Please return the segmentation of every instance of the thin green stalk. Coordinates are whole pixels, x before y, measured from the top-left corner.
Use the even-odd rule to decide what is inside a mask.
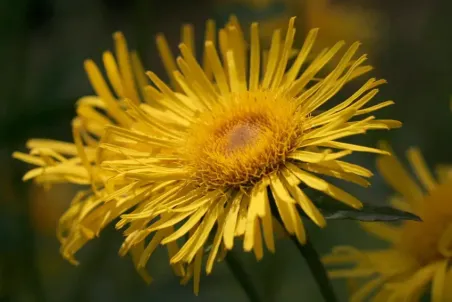
[[[238,258],[233,251],[229,251],[225,257],[225,261],[237,281],[238,281],[245,292],[250,302],[260,302],[261,300],[257,291],[252,282],[250,277],[244,269]]]
[[[338,301],[335,294],[331,283],[325,268],[317,252],[310,242],[309,240],[302,246],[295,237],[291,235],[291,238],[294,243],[299,251],[305,259],[311,272],[316,282],[325,301],[329,302],[333,302]]]
[[[329,278],[326,270],[317,252],[308,239],[304,245],[301,244],[295,236],[292,236],[286,232],[287,236],[289,236],[299,251],[305,259],[307,263],[311,273],[314,278],[325,301],[330,302],[334,302],[338,301]],[[283,224],[282,220],[278,213],[278,211],[275,207],[272,201],[272,212],[273,216],[277,219],[279,223]]]

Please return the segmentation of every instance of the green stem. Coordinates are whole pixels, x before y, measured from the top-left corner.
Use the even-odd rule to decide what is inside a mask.
[[[308,239],[304,245],[301,244],[295,236],[292,236],[286,232],[287,236],[289,236],[299,251],[305,259],[307,263],[311,273],[315,280],[325,301],[330,302],[336,302],[337,300],[336,296],[326,270],[317,252]],[[273,215],[278,221],[282,226],[284,225],[280,216],[273,201],[271,204],[271,210]]]
[[[333,302],[337,301],[333,288],[325,268],[323,265],[317,252],[310,242],[309,240],[302,246],[297,239],[293,236],[290,237],[294,243],[299,251],[305,259],[312,274],[316,282],[325,301],[329,302]]]
[[[243,268],[243,267],[238,258],[233,251],[229,251],[225,257],[225,261],[237,281],[238,281],[245,292],[250,302],[260,302],[261,300],[258,293],[253,284],[250,277]]]

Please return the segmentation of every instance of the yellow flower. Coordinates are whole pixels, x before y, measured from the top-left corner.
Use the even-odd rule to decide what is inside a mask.
[[[129,127],[133,124],[133,120],[124,111],[124,98],[138,105],[149,100],[144,92],[143,87],[149,83],[137,54],[129,51],[124,36],[119,32],[114,34],[116,58],[110,50],[103,53],[103,61],[109,83],[113,89],[113,93],[103,78],[99,69],[92,60],[86,60],[84,65],[92,86],[97,95],[81,97],[77,103],[77,116],[73,121],[72,126],[74,143],[65,142],[46,139],[32,139],[27,142],[28,153],[14,152],[14,157],[37,167],[27,172],[22,179],[27,180],[34,179],[37,183],[49,188],[52,184],[69,183],[83,186],[73,200],[70,208],[60,219],[57,234],[62,246],[61,251],[64,257],[74,264],[79,263],[73,258],[74,253],[88,241],[99,234],[102,228],[117,217],[107,213],[101,217],[94,217],[91,212],[99,201],[99,197],[105,195],[103,189],[105,180],[110,176],[100,169],[96,161],[96,149],[99,144],[99,139],[105,132],[106,127],[110,125]],[[141,275],[148,281],[152,280],[144,270],[140,270]]]
[[[181,55],[175,60],[163,36],[158,36],[157,43],[164,64],[170,76],[171,88],[152,72],[146,73],[154,85],[143,85],[144,100],[140,103],[125,97],[116,102],[118,110],[113,112],[124,121],[116,124],[105,123],[99,144],[89,160],[79,136],[74,136],[78,152],[77,165],[60,160],[57,171],[60,178],[70,177],[80,168],[85,168],[93,179],[92,194],[77,199],[62,219],[64,233],[62,243],[63,255],[70,259],[90,239],[115,218],[120,217],[116,227],[124,230],[125,239],[120,251],[121,256],[131,252],[137,268],[142,269],[158,245],[166,245],[171,263],[185,282],[194,278],[194,291],[198,292],[204,253],[208,253],[205,268],[207,273],[211,272],[215,261],[226,251],[233,248],[235,237],[243,237],[243,248],[247,251],[253,250],[258,260],[263,257],[263,243],[271,252],[275,249],[273,233],[274,225],[272,207],[280,214],[285,229],[302,243],[307,239],[299,211],[304,211],[318,226],[325,226],[325,219],[312,202],[297,185],[302,183],[356,208],[362,207],[361,201],[316,175],[327,175],[366,186],[372,173],[363,167],[341,160],[354,151],[388,154],[383,150],[337,141],[343,138],[364,133],[368,130],[397,128],[401,123],[391,120],[378,120],[373,116],[359,117],[394,103],[387,101],[365,108],[378,91],[377,87],[386,81],[371,78],[350,96],[335,106],[325,106],[348,82],[369,71],[371,67],[362,65],[366,59],[365,55],[354,58],[360,43],[355,43],[344,52],[335,68],[328,72],[324,67],[345,46],[342,41],[318,54],[311,64],[305,64],[318,31],[313,29],[293,61],[289,63],[295,31],[292,17],[284,39],[280,30],[274,31],[271,47],[264,60],[259,42],[258,24],[251,25],[249,46],[236,19],[232,17],[227,26],[217,32],[212,21],[208,21],[202,66],[194,57],[193,29],[187,25],[183,30],[183,42],[180,46]],[[102,100],[111,96],[98,72],[88,70],[92,83]],[[26,177],[46,175],[51,167],[46,167]],[[47,165],[44,160],[33,162],[34,157],[19,156],[31,163]]]
[[[436,169],[437,179],[432,175],[425,163],[420,151],[414,147],[407,151],[407,157],[415,174],[422,185],[422,188],[396,158],[386,156],[378,159],[377,164],[380,172],[388,183],[397,193],[390,201],[394,207],[417,214],[423,222],[407,221],[398,225],[386,223],[361,223],[366,231],[392,244],[390,248],[378,250],[362,251],[352,247],[338,247],[334,249],[332,254],[324,258],[325,264],[354,264],[354,268],[346,269],[331,269],[331,277],[344,277],[349,279],[364,278],[370,278],[363,287],[354,292],[351,301],[363,301],[376,291],[373,301],[419,301],[428,289],[428,284],[432,284],[431,295],[432,301],[452,301],[452,289],[446,285],[452,283],[452,272],[449,268],[449,262],[452,256],[452,207],[450,201],[452,194],[452,167],[440,166]],[[389,146],[383,148],[389,150]]]
[[[306,0],[300,8],[300,11],[304,9],[305,23],[308,28],[317,27],[322,28],[323,35],[321,36],[320,47],[323,47],[338,39],[343,39],[348,42],[358,40],[370,43],[377,36],[376,25],[378,20],[376,14],[370,11],[344,4],[333,4],[331,0]],[[294,2],[302,4],[299,0]]]
[[[323,29],[317,41],[315,50],[320,50],[329,46],[339,40],[344,40],[347,42],[352,42],[357,40],[366,42],[366,45],[374,42],[378,35],[376,28],[383,29],[379,16],[374,12],[368,9],[362,8],[345,3],[332,3],[332,0],[229,0],[229,2],[234,2],[246,4],[252,9],[251,13],[254,18],[260,18],[262,35],[269,40],[273,31],[274,30],[283,26],[287,23],[287,19],[295,13],[303,21],[299,25],[301,31],[317,27]],[[241,8],[246,10],[246,7]]]

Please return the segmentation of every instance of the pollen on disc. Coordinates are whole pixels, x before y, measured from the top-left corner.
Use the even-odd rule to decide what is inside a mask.
[[[241,123],[236,125],[230,130],[228,134],[228,138],[226,146],[226,153],[232,153],[255,143],[259,135],[259,127],[249,123]]]

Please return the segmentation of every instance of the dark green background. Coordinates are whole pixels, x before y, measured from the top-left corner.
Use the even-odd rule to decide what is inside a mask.
[[[207,0],[178,1],[112,0],[95,1],[91,0],[68,1],[62,0],[0,0],[0,257],[0,301],[179,301],[246,301],[245,295],[224,264],[218,264],[212,276],[201,279],[201,293],[197,298],[192,294],[191,286],[180,286],[168,267],[165,251],[152,258],[150,268],[156,281],[147,287],[133,269],[130,259],[121,259],[117,254],[122,235],[108,228],[100,238],[89,244],[80,254],[81,265],[75,268],[63,260],[58,253],[58,244],[53,232],[40,232],[30,218],[29,184],[23,184],[20,179],[27,167],[11,159],[12,150],[24,150],[25,140],[30,137],[47,137],[70,140],[70,120],[74,113],[74,104],[78,97],[92,92],[83,69],[83,60],[91,57],[100,63],[102,50],[112,49],[111,33],[119,29],[126,34],[129,44],[138,50],[146,68],[164,74],[153,42],[156,32],[164,32],[175,50],[179,39],[179,26],[185,22],[195,23],[198,35],[198,50],[203,35],[204,21],[208,18],[224,19],[228,13],[235,10],[248,21],[262,16],[243,6],[220,6]],[[389,139],[400,156],[411,145],[420,145],[429,165],[451,161],[452,114],[449,105],[452,88],[452,43],[450,5],[449,0],[411,1],[337,1],[333,3],[348,2],[379,13],[386,28],[373,44],[376,50],[371,53],[371,60],[376,69],[373,73],[388,80],[389,84],[383,87],[378,100],[393,99],[397,105],[382,111],[377,115],[404,121],[404,128],[391,132],[374,132],[360,139],[360,143],[373,144],[380,138]],[[267,255],[258,264],[251,255],[243,255],[243,263],[267,301],[322,301],[302,259],[289,241],[279,241],[276,255]],[[329,224],[326,230],[318,230],[310,225],[310,237],[320,252],[325,253],[334,245],[352,243],[363,248],[377,246],[378,242],[368,237],[352,222],[335,221]],[[378,175],[373,178],[373,187],[367,190],[345,185],[351,191],[367,202],[384,203],[389,190]],[[374,170],[373,155],[354,156],[356,161]],[[344,283],[336,282],[336,290],[346,302]],[[57,200],[65,204],[69,200]]]

